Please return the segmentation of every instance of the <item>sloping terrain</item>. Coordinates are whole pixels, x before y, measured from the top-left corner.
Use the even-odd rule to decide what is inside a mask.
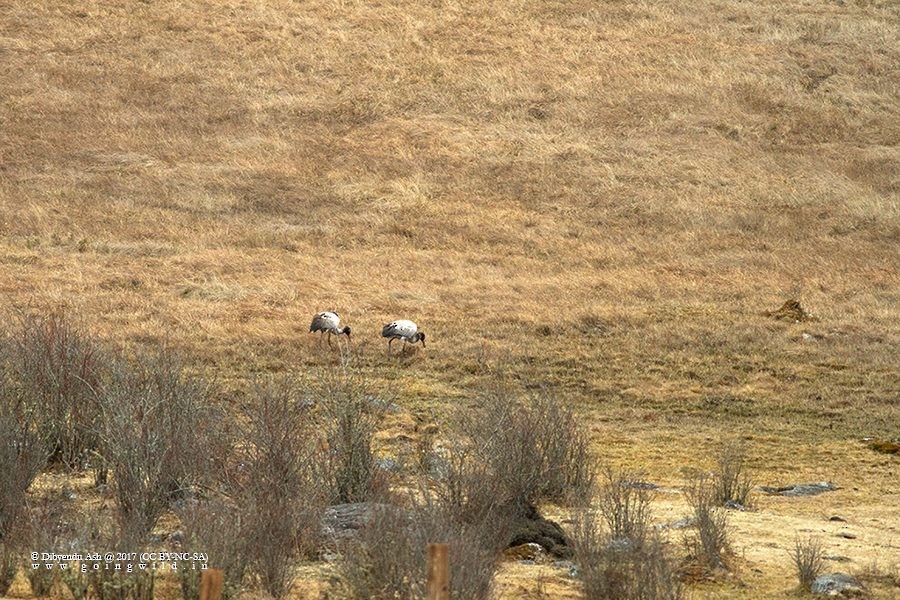
[[[594,433],[599,460],[642,469],[657,483],[679,485],[681,468],[710,464],[709,451],[724,434],[746,437],[756,478],[765,485],[831,480],[843,489],[812,499],[761,498],[759,512],[736,515],[735,545],[746,561],[735,583],[697,587],[695,597],[784,597],[794,585],[786,552],[798,532],[836,529],[826,518],[839,513],[859,537],[826,539],[856,570],[900,564],[898,457],[871,452],[860,439],[900,436],[900,5],[872,0],[610,2],[517,0],[503,3],[234,0],[219,2],[16,2],[0,6],[0,304],[4,311],[66,311],[115,343],[147,347],[166,341],[191,355],[197,368],[238,389],[255,372],[299,371],[338,361],[305,333],[313,312],[334,308],[353,328],[355,361],[374,386],[390,393],[408,414],[382,433],[386,449],[419,421],[440,419],[450,408],[477,401],[482,385],[499,376],[524,388],[543,387],[577,405]],[[428,348],[389,359],[378,333],[383,322],[411,317],[428,333]],[[541,581],[536,571],[512,564],[501,576],[498,591],[513,597]],[[813,318],[796,322],[766,315],[795,298]],[[679,498],[660,498],[658,520],[680,517]],[[545,588],[551,596],[575,593],[571,583],[554,573]]]

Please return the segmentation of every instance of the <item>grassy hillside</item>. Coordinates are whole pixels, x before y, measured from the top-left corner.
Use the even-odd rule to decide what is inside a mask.
[[[897,458],[870,453],[858,439],[900,437],[900,6],[890,1],[703,2],[559,1],[516,0],[500,3],[234,0],[219,2],[18,2],[0,7],[0,301],[5,312],[64,310],[119,344],[152,345],[167,340],[236,388],[255,371],[299,371],[338,360],[305,333],[314,311],[336,309],[354,329],[356,362],[377,387],[388,388],[417,419],[439,418],[448,407],[474,400],[481,385],[501,374],[516,386],[543,386],[577,404],[595,432],[598,455],[607,462],[642,467],[659,481],[678,481],[678,468],[705,461],[703,453],[723,432],[748,436],[757,472],[766,482],[827,478],[853,490],[804,504],[763,501],[769,530],[750,518],[737,539],[751,564],[743,575],[770,593],[790,588],[785,551],[797,528],[813,527],[836,506],[867,522],[872,531],[845,551],[859,563],[899,561]],[[393,318],[412,318],[429,334],[427,349],[387,358],[379,327]],[[763,315],[796,297],[815,319],[796,323]],[[387,442],[415,418],[384,431]]]

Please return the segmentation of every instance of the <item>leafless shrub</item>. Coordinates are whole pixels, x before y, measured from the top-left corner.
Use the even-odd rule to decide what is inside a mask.
[[[18,567],[19,550],[6,540],[0,538],[0,596],[4,596],[14,580]]]
[[[17,536],[16,527],[20,520],[24,509],[26,492],[45,464],[49,453],[47,444],[35,422],[31,409],[9,384],[9,372],[0,372],[0,540],[8,549]]]
[[[478,460],[489,468],[491,475],[499,481],[509,504],[524,507],[546,500],[564,503],[577,503],[589,496],[594,484],[594,475],[586,431],[579,423],[574,412],[547,395],[534,395],[521,402],[508,394],[497,393],[481,404],[483,408],[462,419],[462,428],[467,437],[474,441],[473,449]]]
[[[101,380],[106,360],[96,343],[88,333],[62,316],[39,317],[27,315],[20,318],[19,326],[3,345],[4,359],[20,394],[33,409],[43,438],[48,441],[51,461],[73,468],[83,468],[96,461],[98,442],[96,434],[99,411],[94,391]],[[103,477],[102,465],[94,465],[100,466],[99,473]]]
[[[378,422],[377,406],[356,374],[349,368],[343,367],[324,373],[318,388],[315,392],[321,414],[327,449],[321,465],[322,478],[330,493],[332,503],[360,502],[375,498],[387,490],[386,476],[377,467],[373,444]]]
[[[659,533],[650,525],[650,500],[646,490],[635,487],[632,483],[636,477],[607,470],[599,494],[599,517],[589,510],[583,510],[576,517],[572,536],[576,560],[579,565],[586,598],[607,598],[645,600],[673,600],[683,597],[683,591],[672,559]],[[600,527],[601,520],[606,525],[605,529]]]
[[[64,515],[65,507],[59,499],[54,497],[45,497],[29,503],[24,528],[28,547],[37,551],[56,551],[67,532]],[[38,568],[34,568],[34,563],[30,563],[25,570],[25,574],[29,581],[33,594],[38,597],[47,597],[60,570],[55,563],[51,569],[44,568],[44,563]]]
[[[178,512],[183,525],[184,537],[183,547],[185,551],[203,552],[207,554],[210,567],[222,570],[224,574],[223,599],[230,600],[236,597],[241,590],[242,582],[252,556],[248,554],[245,541],[240,507],[233,502],[223,498],[214,498],[197,503],[192,503]],[[178,576],[182,592],[182,597],[186,600],[195,600],[199,598],[200,578],[201,572],[193,567],[192,563],[187,562],[179,566]]]
[[[425,594],[426,576],[425,550],[428,543],[448,543],[452,566],[450,586],[452,598],[467,599],[485,599],[490,597],[498,553],[502,546],[502,537],[498,538],[490,521],[460,522],[446,505],[427,496],[405,507],[386,505],[377,507],[368,526],[361,530],[359,537],[346,545],[341,565],[343,593],[346,597],[401,600],[423,598]]]
[[[699,473],[688,481],[685,492],[695,520],[695,529],[686,536],[685,541],[690,557],[700,567],[711,570],[726,568],[725,556],[729,549],[727,515],[718,502],[718,493],[715,480],[706,474]]]
[[[598,493],[598,502],[600,511],[606,524],[609,535],[616,539],[632,539],[639,538],[648,530],[650,514],[650,498],[647,490],[634,485],[634,481],[640,481],[640,474],[616,473],[611,469],[607,469],[604,474],[604,482]]]
[[[746,507],[751,507],[751,494],[753,483],[746,469],[746,447],[743,442],[735,440],[723,442],[717,456],[717,468],[715,472],[716,500],[721,505],[735,504]]]
[[[79,515],[77,519],[72,519],[73,525],[67,536],[63,548],[65,552],[78,552],[85,548],[105,548],[110,547],[109,540],[114,540],[116,535],[111,518],[93,513],[86,515]],[[60,570],[60,579],[69,590],[75,600],[85,600],[92,591],[92,579],[88,572],[82,572],[78,562],[69,562],[66,569]]]
[[[258,576],[263,589],[277,599],[286,596],[292,583],[294,562],[298,557],[315,555],[320,545],[320,525],[327,499],[325,487],[317,478],[316,462],[320,456],[312,403],[308,402],[295,382],[288,379],[272,379],[258,382],[254,389],[242,438],[245,442],[238,450],[237,463],[230,475],[231,496],[241,509],[241,528],[247,555],[253,558],[252,571]]]
[[[114,371],[110,381],[102,390],[102,412],[101,437],[103,457],[114,473],[113,486],[116,496],[119,521],[125,538],[137,544],[151,531],[173,495],[189,490],[196,481],[202,463],[197,461],[207,458],[211,450],[201,424],[210,420],[207,384],[198,378],[188,377],[175,354],[163,352],[157,355],[141,357],[132,364],[120,363]]]
[[[812,584],[815,580],[823,571],[825,567],[824,556],[824,548],[820,539],[811,536],[803,541],[798,537],[795,542],[794,548],[790,555],[793,561],[797,574],[800,586],[805,590],[809,590]]]

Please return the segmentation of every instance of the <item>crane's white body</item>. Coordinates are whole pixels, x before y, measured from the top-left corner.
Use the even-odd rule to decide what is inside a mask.
[[[425,333],[420,331],[415,323],[409,320],[396,320],[384,326],[382,332],[382,336],[389,339],[388,346],[388,352],[390,355],[392,342],[397,339],[401,339],[404,343],[416,343],[421,341],[424,348],[425,344]]]
[[[341,326],[340,321],[340,316],[335,312],[329,311],[319,313],[314,316],[310,326],[309,332],[321,332],[323,335],[328,332],[328,337],[329,347],[331,344],[331,335],[337,335],[346,334],[349,341],[351,332],[349,326]]]
[[[397,320],[385,326],[382,333],[383,337],[395,339],[402,339],[405,341],[410,341],[413,336],[417,333],[418,329],[417,325],[413,322],[409,320]]]
[[[310,326],[310,332],[329,331],[335,334],[339,334],[340,322],[340,317],[336,312],[326,311],[315,315]]]

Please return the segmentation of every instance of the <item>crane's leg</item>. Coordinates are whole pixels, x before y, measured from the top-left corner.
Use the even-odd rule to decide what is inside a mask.
[[[394,338],[390,338],[389,340],[388,347],[388,356],[391,356],[391,345],[394,340]]]
[[[330,331],[328,331],[328,342],[329,348],[332,348],[332,332]]]

